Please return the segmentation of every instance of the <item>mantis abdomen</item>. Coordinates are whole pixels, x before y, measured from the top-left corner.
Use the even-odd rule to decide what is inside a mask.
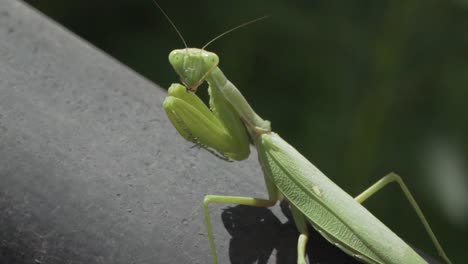
[[[260,159],[266,174],[271,178],[278,190],[291,204],[305,216],[312,226],[320,232],[327,239],[351,255],[370,263],[392,263],[396,264],[407,263],[427,263],[413,249],[352,197],[334,183],[296,150],[275,133],[271,132],[262,134],[258,139],[257,146]]]

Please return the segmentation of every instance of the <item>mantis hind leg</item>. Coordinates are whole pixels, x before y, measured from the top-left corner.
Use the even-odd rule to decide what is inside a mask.
[[[390,173],[385,176],[363,192],[354,198],[358,203],[362,203],[370,197],[389,183],[393,182],[397,182],[400,187],[422,223],[437,250],[440,257],[443,258],[446,263],[451,263],[431,228],[422,211],[418,205],[416,201],[407,187],[400,176],[394,173]]]
[[[276,204],[277,199],[261,199],[249,197],[230,196],[212,195],[206,195],[203,202],[204,209],[206,221],[208,236],[212,253],[213,261],[214,264],[218,264],[218,259],[215,246],[212,228],[209,210],[209,203],[215,203],[232,204],[253,206],[260,207],[270,207]]]

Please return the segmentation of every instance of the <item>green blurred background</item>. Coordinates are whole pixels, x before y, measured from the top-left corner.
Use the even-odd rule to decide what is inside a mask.
[[[199,47],[218,34],[245,21],[265,15],[271,15],[268,19],[230,34],[210,45],[209,50],[219,54],[221,68],[230,79],[245,95],[260,115],[272,121],[273,129],[300,151],[333,180],[354,196],[391,171],[399,172],[413,192],[453,263],[466,263],[468,243],[468,108],[468,0],[343,1],[309,0],[297,1],[259,0],[215,1],[159,0],[162,6],[180,29],[190,46]],[[179,80],[166,60],[171,49],[182,47],[182,43],[170,25],[150,0],[85,1],[81,0],[28,0],[29,3],[82,37],[161,86],[166,87]],[[393,184],[364,204],[406,240],[429,253],[436,255],[430,240],[397,186]]]

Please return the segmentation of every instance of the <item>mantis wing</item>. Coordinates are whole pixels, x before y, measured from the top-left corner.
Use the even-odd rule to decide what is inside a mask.
[[[328,178],[296,150],[274,132],[261,134],[256,143],[260,160],[266,174],[276,186],[281,194],[302,213],[306,216],[310,223],[329,240],[352,255],[369,263],[392,263],[396,264],[407,263],[427,263],[417,253],[367,210]]]

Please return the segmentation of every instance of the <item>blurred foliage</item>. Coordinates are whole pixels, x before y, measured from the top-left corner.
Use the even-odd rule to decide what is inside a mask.
[[[295,1],[262,0],[216,1],[159,0],[162,6],[180,29],[190,46],[199,47],[218,34],[243,22],[267,14],[271,18],[232,33],[213,43],[209,48],[220,56],[220,67],[245,95],[260,115],[272,121],[274,129],[349,193],[356,195],[388,172],[395,171],[402,176],[416,197],[438,236],[454,263],[464,263],[468,241],[468,117],[468,4],[468,0],[342,1],[311,0]],[[163,87],[179,81],[167,61],[167,55],[173,48],[182,48],[182,43],[170,25],[150,0],[85,1],[81,0],[28,0],[31,4],[82,37]],[[368,208],[411,244],[436,255],[430,241],[410,207],[396,186],[390,186],[365,204]]]

